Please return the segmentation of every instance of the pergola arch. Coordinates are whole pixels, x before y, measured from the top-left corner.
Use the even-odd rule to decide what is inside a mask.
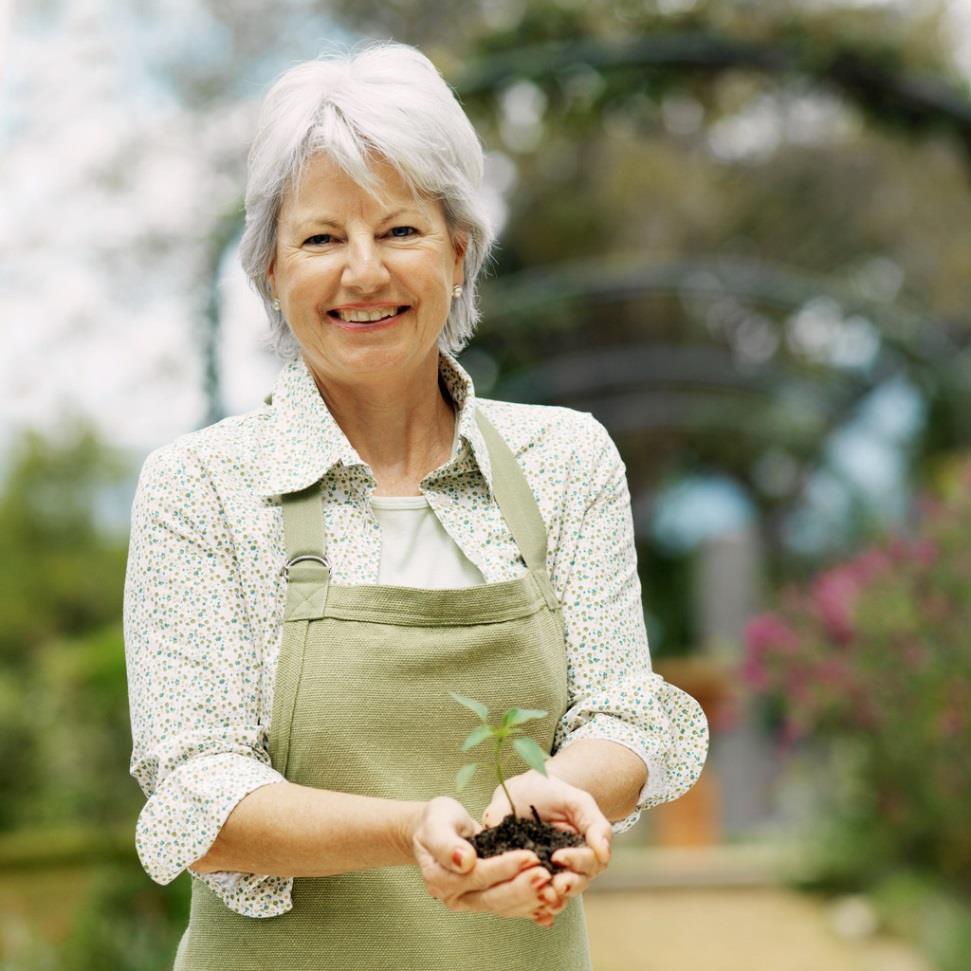
[[[588,38],[495,52],[468,67],[455,83],[458,94],[473,110],[487,108],[511,84],[524,80],[552,89],[579,66],[641,86],[654,82],[666,92],[702,73],[712,77],[729,70],[748,69],[774,77],[803,77],[818,87],[839,92],[873,124],[918,137],[947,131],[957,142],[967,165],[971,168],[971,100],[943,79],[918,76],[903,68],[894,53],[838,41],[825,50],[791,28],[783,40],[744,41],[703,29],[670,31],[613,42]],[[957,363],[968,339],[953,323],[904,305],[863,299],[840,281],[781,266],[737,260],[686,260],[657,264],[645,260],[620,268],[589,261],[533,268],[490,281],[485,294],[485,341],[521,324],[525,314],[569,300],[597,303],[697,292],[700,280],[707,280],[710,291],[790,313],[812,296],[830,295],[847,314],[860,313],[877,326],[881,344],[879,362],[867,372],[837,374],[816,396],[826,399],[831,417],[819,425],[819,440],[803,454],[808,464],[817,458],[829,434],[860,399],[896,369],[950,402],[957,426],[969,389]],[[640,403],[646,408],[642,427],[648,435],[658,421],[690,430],[693,423],[679,414],[673,396],[664,408],[664,390],[685,378],[721,401],[745,392],[756,409],[772,405],[772,387],[807,380],[798,370],[785,370],[769,382],[759,368],[734,381],[704,381],[711,364],[687,375],[673,348],[654,345],[650,354],[639,355],[633,347],[616,350],[597,348],[585,357],[588,375],[575,359],[559,360],[555,352],[549,361],[507,378],[497,387],[497,394],[564,404],[581,397],[586,408],[593,402],[607,420]],[[727,406],[724,412],[709,408],[707,419],[755,436],[765,433],[760,425],[739,424],[736,416],[744,409]],[[640,360],[644,379],[613,391],[619,356],[628,371]],[[689,395],[686,412],[701,413]],[[595,104],[587,109],[592,120],[598,116]],[[834,380],[841,394],[832,397]],[[719,364],[732,364],[724,355]]]

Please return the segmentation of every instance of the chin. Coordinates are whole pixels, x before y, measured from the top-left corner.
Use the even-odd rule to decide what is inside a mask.
[[[317,375],[330,376],[339,379],[358,375],[362,376],[377,373],[401,373],[403,369],[417,367],[419,361],[409,352],[411,348],[385,346],[381,347],[327,347],[315,348],[309,353],[303,355]]]

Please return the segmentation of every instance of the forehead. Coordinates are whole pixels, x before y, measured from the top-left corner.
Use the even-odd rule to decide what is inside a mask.
[[[326,213],[347,218],[357,215],[367,217],[379,217],[383,212],[403,208],[416,209],[420,212],[433,211],[438,208],[433,200],[414,191],[394,166],[384,160],[376,159],[368,166],[375,179],[373,193],[360,185],[327,155],[319,154],[312,157],[305,166],[299,181],[289,187],[282,200],[281,216],[301,217]]]

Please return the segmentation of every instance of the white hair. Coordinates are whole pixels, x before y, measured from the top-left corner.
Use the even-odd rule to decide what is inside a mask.
[[[282,358],[296,358],[300,348],[281,312],[274,309],[267,274],[275,252],[278,216],[285,191],[298,183],[308,161],[320,152],[328,156],[357,183],[374,194],[377,179],[369,163],[380,157],[393,165],[413,192],[441,200],[450,234],[465,237],[463,294],[454,299],[438,345],[444,350],[457,354],[471,338],[480,315],[476,303],[476,282],[495,238],[479,191],[484,168],[482,145],[451,89],[428,58],[410,45],[379,41],[356,51],[331,52],[288,69],[273,85],[262,102],[257,131],[248,156],[245,227],[239,247],[242,267],[263,300],[270,322],[274,347]]]

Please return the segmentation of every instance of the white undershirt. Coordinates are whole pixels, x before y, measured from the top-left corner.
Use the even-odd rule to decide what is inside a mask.
[[[424,495],[399,497],[371,496],[371,505],[381,529],[381,557],[378,583],[423,588],[458,588],[483,584],[485,580],[481,572],[465,555],[444,529]]]
[[[371,496],[371,506],[381,529],[381,559],[377,583],[422,588],[451,589],[479,585],[486,582],[482,573],[466,556],[442,526],[426,498],[422,496]],[[458,423],[456,419],[452,447],[452,458],[456,456],[459,446]]]

